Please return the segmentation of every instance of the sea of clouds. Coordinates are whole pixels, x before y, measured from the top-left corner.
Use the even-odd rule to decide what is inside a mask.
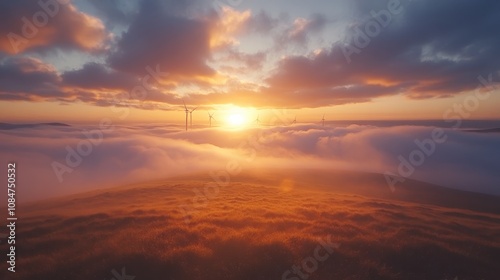
[[[366,125],[351,125],[340,127],[324,127],[314,124],[304,124],[270,127],[263,126],[240,130],[232,130],[220,128],[203,128],[184,131],[180,127],[168,125],[142,125],[124,126],[102,123],[98,125],[39,126],[6,130],[0,130],[1,137],[0,150],[2,160],[1,173],[6,174],[7,162],[16,162],[18,199],[32,200],[137,182],[141,182],[195,173],[225,170],[229,165],[243,169],[262,168],[313,168],[354,170],[379,173],[388,180],[388,186],[395,188],[402,181],[408,178],[432,183],[451,188],[500,195],[500,133],[482,133],[425,126],[403,126],[381,127]]]

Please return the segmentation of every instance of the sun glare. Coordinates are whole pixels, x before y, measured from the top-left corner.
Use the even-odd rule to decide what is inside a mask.
[[[241,126],[245,124],[245,118],[240,114],[233,114],[228,117],[228,123],[233,126]]]
[[[240,128],[246,126],[250,123],[250,116],[249,112],[245,109],[241,108],[237,108],[232,110],[228,113],[226,117],[226,121],[227,125],[233,128]]]

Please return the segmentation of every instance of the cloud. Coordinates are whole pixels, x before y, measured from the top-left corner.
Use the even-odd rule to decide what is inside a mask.
[[[249,32],[255,32],[259,34],[268,34],[275,29],[279,25],[281,21],[279,18],[275,18],[268,14],[266,11],[260,10],[258,13],[252,14],[251,18],[249,19],[247,23],[246,28]]]
[[[72,4],[60,4],[59,1],[38,1],[21,0],[17,1],[3,1],[0,4],[0,16],[2,19],[2,24],[0,27],[0,50],[10,54],[16,54],[30,51],[41,52],[52,51],[56,49],[90,51],[98,51],[103,49],[108,38],[108,35],[100,19],[90,16],[80,11]],[[38,2],[55,4],[48,6],[40,5]]]
[[[213,76],[216,72],[205,63],[210,56],[210,33],[209,24],[206,20],[183,17],[176,14],[176,4],[172,7],[166,7],[156,1],[143,1],[138,15],[125,34],[119,38],[116,49],[110,55],[108,61],[112,68],[119,71],[140,75],[144,75],[147,67],[154,67],[158,64],[163,72],[169,73],[167,80],[178,78],[186,78],[195,80],[197,76]]]
[[[18,56],[8,57],[0,58],[0,100],[27,101],[39,102],[44,101],[59,101],[64,103],[69,102],[81,101],[86,103],[104,107],[113,106],[126,106],[148,110],[164,110],[169,107],[161,104],[182,104],[181,100],[174,94],[167,91],[172,88],[167,84],[160,87],[155,78],[151,76],[150,72],[154,72],[153,68],[141,77],[111,69],[102,64],[94,63],[87,63],[80,69],[67,71],[61,74],[53,66],[33,57]]]
[[[66,85],[83,88],[96,89],[115,89],[130,90],[135,86],[140,84],[140,81],[133,75],[108,69],[104,65],[96,63],[89,63],[84,65],[81,69],[64,72],[62,76],[63,80]]]
[[[67,96],[64,92],[60,90],[59,86],[61,79],[55,68],[38,59],[29,57],[7,57],[0,60],[0,99],[7,100],[43,100],[55,98],[62,98]]]
[[[242,64],[247,68],[251,70],[257,70],[262,68],[266,60],[267,55],[263,52],[259,52],[251,54],[246,53],[233,49],[231,49],[226,52],[226,56],[223,58],[228,61],[233,61],[237,63]]]
[[[115,26],[113,25],[120,24],[127,25],[136,15],[136,11],[138,8],[140,0],[133,0],[124,2],[117,0],[100,1],[98,0],[88,0],[88,2],[95,6],[97,14],[102,17],[103,21],[108,25]]]
[[[315,125],[303,124],[284,127],[255,128],[244,131],[227,131],[223,129],[202,129],[185,132],[181,127],[169,127],[150,125],[131,127],[115,126],[113,130],[104,130],[102,143],[95,127],[83,126],[22,129],[1,131],[3,140],[0,146],[1,157],[16,161],[29,176],[23,176],[23,197],[44,197],[96,188],[164,178],[184,174],[224,170],[229,162],[236,161],[243,169],[262,168],[322,168],[361,171],[380,173],[389,172],[397,174],[401,156],[408,160],[412,151],[419,149],[415,141],[424,141],[431,137],[433,128],[404,126],[388,127],[356,126],[325,128]],[[500,194],[500,176],[495,168],[500,165],[499,133],[476,133],[447,129],[445,143],[436,143],[435,151],[425,158],[424,164],[415,167],[415,171],[409,178],[437,184],[448,187],[479,192]],[[52,165],[55,161],[70,167],[71,172],[62,172],[63,183],[59,182]],[[75,166],[68,165],[68,153],[70,162],[75,162],[75,153],[80,153],[81,162]]]
[[[100,135],[95,128],[87,127],[44,128],[13,130],[3,133],[6,141],[1,144],[0,153],[7,158],[14,160],[20,165],[24,165],[31,175],[21,179],[23,183],[35,187],[26,189],[26,198],[43,197],[64,193],[72,193],[84,190],[119,184],[125,184],[147,178],[153,179],[184,174],[199,170],[208,170],[212,165],[224,166],[231,156],[226,151],[210,144],[204,144],[196,145],[183,139],[165,138],[161,135],[149,135],[152,130],[145,129],[145,135],[126,136],[134,131],[124,127],[113,130],[103,130],[104,141],[99,143]],[[62,173],[63,183],[60,183],[52,165],[57,161],[73,170]]]
[[[212,27],[210,38],[210,47],[216,50],[221,49],[237,45],[239,42],[235,38],[235,36],[241,33],[248,24],[251,18],[251,14],[250,10],[243,11],[241,12],[233,9],[227,6],[223,6],[217,20],[213,20]]]
[[[7,36],[11,32],[22,32],[24,16],[29,20],[39,11],[45,11],[34,1],[23,0],[0,4],[0,13],[5,23],[0,30],[0,65],[4,77],[12,78],[0,80],[0,98],[4,100],[40,100],[81,101],[100,106],[109,106],[113,96],[131,90],[148,72],[147,67],[159,70],[160,84],[147,95],[152,103],[142,108],[156,109],[177,104],[181,95],[198,105],[234,103],[245,106],[301,108],[320,107],[350,103],[369,102],[377,98],[399,95],[415,99],[451,97],[478,87],[477,77],[500,73],[500,61],[495,54],[500,45],[496,30],[499,23],[500,5],[493,1],[484,0],[473,4],[463,0],[456,1],[445,0],[437,4],[429,1],[401,1],[401,12],[390,16],[388,24],[375,36],[370,37],[366,46],[360,47],[356,44],[360,32],[366,32],[367,23],[378,21],[373,15],[387,8],[387,2],[353,1],[354,18],[347,22],[344,32],[329,38],[330,42],[321,35],[343,29],[345,19],[333,22],[327,14],[313,13],[309,16],[295,16],[293,20],[285,13],[278,15],[262,10],[240,10],[226,6],[217,11],[210,2],[195,0],[172,1],[142,0],[127,5],[114,1],[103,3],[92,1],[89,10],[101,8],[94,17],[80,11],[77,4],[59,5],[59,12],[26,43],[19,46],[23,57],[15,56]],[[48,53],[69,52],[76,50],[83,56],[74,59],[83,66],[62,69],[60,63],[46,63]],[[25,72],[16,69],[11,62],[29,58],[54,69]],[[239,44],[249,41],[257,42],[253,51]],[[346,54],[346,47],[358,48],[356,52]],[[276,43],[280,48],[261,46]],[[118,33],[113,35],[106,27]],[[115,23],[120,28],[111,28]]]
[[[346,31],[346,40],[334,42],[330,48],[317,53],[287,57],[280,62],[276,70],[266,80],[273,90],[285,89],[292,97],[296,91],[323,92],[325,97],[331,89],[354,86],[361,88],[376,85],[384,89],[386,95],[394,95],[402,93],[411,98],[428,98],[453,96],[458,93],[475,89],[478,83],[477,77],[482,74],[496,73],[500,68],[500,61],[495,58],[494,52],[500,45],[500,41],[494,32],[500,10],[500,6],[495,1],[482,1],[478,5],[465,1],[443,1],[436,5],[427,1],[401,2],[402,13],[391,17],[392,21],[376,36],[363,39],[369,43],[362,47],[355,43],[365,29],[367,22],[376,20],[371,16],[371,11],[377,12],[387,7],[372,5],[365,1],[357,1],[361,21],[354,21]],[[339,103],[335,94],[331,94],[326,105]],[[362,94],[358,101],[365,102],[371,100]],[[353,91],[351,100],[356,102],[357,94]],[[356,52],[350,53],[348,47],[357,48]],[[306,21],[302,20],[296,26],[303,26]],[[375,92],[372,97],[381,96]],[[311,101],[317,97],[313,93]]]
[[[281,46],[292,43],[299,45],[304,46],[308,43],[309,37],[318,33],[324,29],[326,25],[328,20],[324,15],[320,14],[313,14],[310,19],[302,18],[300,17],[295,19],[292,26],[286,29],[283,36],[279,36],[277,40],[278,47]]]

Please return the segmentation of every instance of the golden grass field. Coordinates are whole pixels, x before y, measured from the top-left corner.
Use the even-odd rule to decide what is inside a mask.
[[[193,187],[202,191],[210,179],[206,174],[113,188],[38,202],[18,205],[17,252],[16,274],[7,272],[5,260],[0,265],[0,279],[73,279],[77,280],[100,279],[117,279],[111,271],[120,272],[125,268],[127,280],[234,279],[428,279],[500,279],[500,198],[444,189],[413,181],[402,184],[393,194],[387,186],[382,175],[345,172],[276,170],[263,172],[246,172],[233,178],[230,184],[220,188],[218,193],[194,208],[188,224],[179,206],[192,204],[194,196]],[[305,278],[291,274],[283,278],[283,273],[314,254],[320,238],[324,240],[329,237],[339,246]],[[0,250],[5,253],[8,247],[2,242]]]

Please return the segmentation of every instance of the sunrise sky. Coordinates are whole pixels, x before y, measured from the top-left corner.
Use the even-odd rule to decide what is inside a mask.
[[[500,54],[500,0],[0,0],[0,173],[9,190],[0,191],[0,218],[9,224],[0,231],[0,250],[9,260],[0,262],[0,279],[218,279],[498,279],[500,256]],[[8,271],[16,264],[16,277]]]
[[[34,1],[1,1],[0,6],[0,120],[14,122],[45,121],[75,122],[96,121],[106,116],[118,122],[182,122],[184,118],[182,100],[191,107],[200,106],[195,114],[203,115],[203,124],[209,123],[205,111],[218,111],[220,122],[231,118],[229,111],[243,112],[247,121],[260,115],[265,119],[270,109],[285,108],[301,121],[318,122],[325,113],[328,120],[365,119],[442,119],[446,111],[464,103],[480,85],[478,77],[492,77],[493,82],[498,80],[500,40],[498,34],[500,4],[496,1],[360,1],[335,0],[325,1],[280,0],[182,1],[47,1],[45,7]],[[493,93],[487,100],[468,104],[474,108],[468,118],[481,119],[498,119],[500,96]],[[117,104],[131,109],[126,117],[121,117]],[[156,70],[162,72],[155,78],[150,75]]]

